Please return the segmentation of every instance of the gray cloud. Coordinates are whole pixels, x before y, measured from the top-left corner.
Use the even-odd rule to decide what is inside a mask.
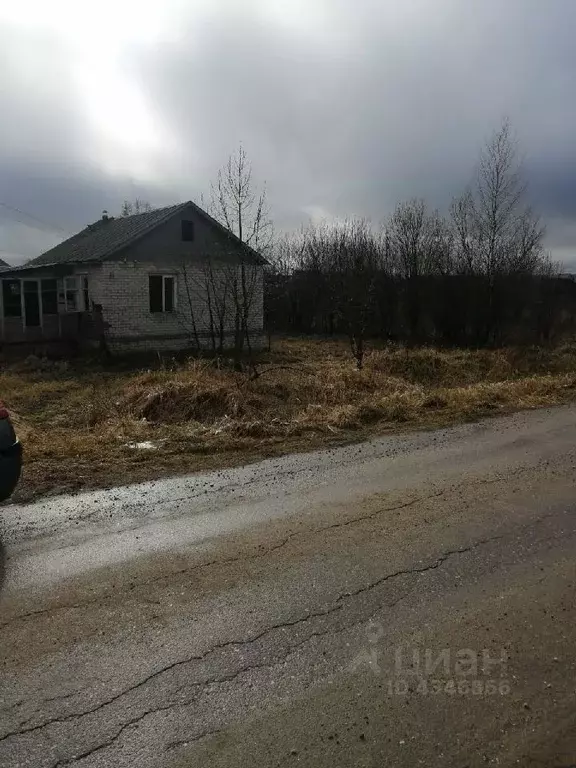
[[[129,38],[116,64],[120,73],[138,88],[167,139],[144,174],[136,166],[114,167],[86,108],[88,94],[80,91],[69,46],[54,31],[12,30],[8,49],[0,32],[2,131],[0,146],[0,200],[72,230],[97,217],[103,208],[116,211],[124,197],[143,196],[158,204],[200,195],[230,151],[241,141],[252,158],[256,177],[266,181],[275,219],[281,228],[296,227],[311,215],[366,215],[378,220],[389,213],[398,200],[420,194],[442,209],[470,179],[480,143],[505,114],[510,117],[519,135],[534,204],[548,222],[548,245],[569,262],[576,242],[576,145],[572,138],[576,109],[571,98],[576,59],[571,37],[576,11],[571,0],[472,0],[410,0],[361,0],[354,4],[341,0],[283,3],[278,0],[182,4],[174,1],[158,40]],[[4,221],[0,213],[0,249],[34,249],[41,245]],[[37,57],[22,70],[13,68],[33,42]],[[118,115],[117,133],[123,133],[122,114]],[[114,122],[114,109],[106,117]]]

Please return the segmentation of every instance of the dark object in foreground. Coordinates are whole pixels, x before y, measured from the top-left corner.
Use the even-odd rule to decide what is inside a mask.
[[[0,400],[0,502],[5,500],[11,495],[17,484],[20,476],[22,461],[22,448],[21,443],[17,440],[15,432],[4,404]]]

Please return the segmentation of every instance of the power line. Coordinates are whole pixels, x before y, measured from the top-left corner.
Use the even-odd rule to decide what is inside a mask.
[[[0,201],[0,206],[15,213],[19,214],[39,223],[45,228],[47,228],[53,231],[59,231],[66,235],[70,235],[70,232],[59,226],[54,224],[49,223],[33,215],[21,210],[20,209]],[[19,222],[24,224],[27,222]]]

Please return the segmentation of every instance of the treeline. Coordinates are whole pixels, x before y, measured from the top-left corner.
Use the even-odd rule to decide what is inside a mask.
[[[359,368],[362,364],[366,339],[376,337],[414,344],[429,343],[472,346],[491,346],[550,342],[571,330],[576,307],[576,284],[561,278],[543,247],[544,228],[525,200],[526,188],[508,122],[490,138],[481,152],[474,184],[454,201],[446,218],[419,199],[402,203],[378,231],[366,221],[354,219],[331,224],[316,225],[277,244],[266,277],[265,322],[271,332],[347,334]]]
[[[266,275],[265,310],[265,328],[274,333],[348,335],[361,352],[363,339],[378,338],[410,344],[431,344],[476,347],[492,347],[510,344],[542,344],[555,342],[576,331],[576,283],[561,278],[538,276],[501,277],[492,285],[482,277],[457,275],[420,277],[410,280],[381,273],[375,274],[365,307],[356,306],[352,297],[345,313],[340,311],[329,279],[320,273],[301,270],[288,276],[273,272]]]

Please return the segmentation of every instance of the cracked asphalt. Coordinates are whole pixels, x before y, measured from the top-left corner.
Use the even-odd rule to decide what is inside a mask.
[[[269,460],[243,468],[0,508],[3,583],[0,598],[0,765],[4,768],[119,767],[337,766],[515,766],[565,768],[576,765],[576,407],[562,407],[431,432],[384,438],[360,445]]]

